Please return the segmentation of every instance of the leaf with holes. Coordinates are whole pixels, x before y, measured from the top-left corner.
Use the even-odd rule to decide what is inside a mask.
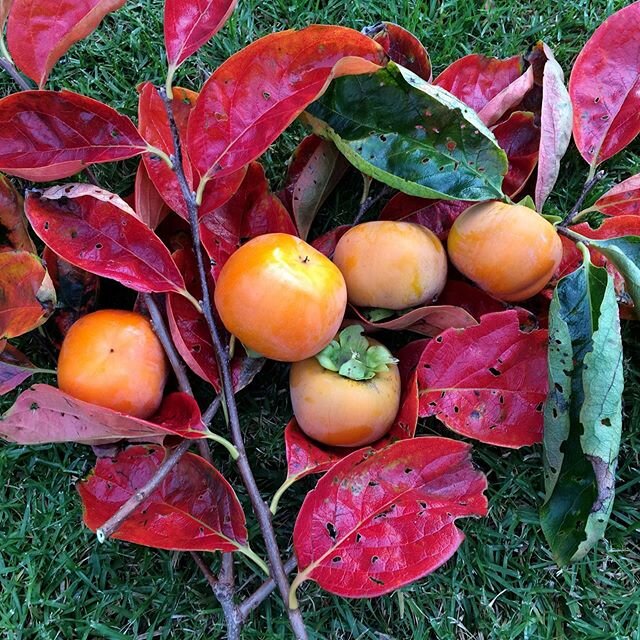
[[[91,164],[117,161],[133,157],[147,151],[147,144],[140,136],[131,120],[103,103],[69,91],[26,91],[12,94],[0,100],[0,171],[32,181],[50,181],[69,177],[79,172]]]
[[[11,391],[21,384],[31,376],[35,374],[43,371],[31,363],[29,359],[17,349],[9,344],[5,344],[3,349],[0,344],[0,396],[1,396]]]
[[[158,237],[135,214],[127,204],[116,195],[89,185],[71,184],[28,193],[25,203],[26,214],[36,234],[58,255],[72,264],[97,275],[113,279],[128,287],[140,292],[164,292],[173,291],[187,296],[183,279],[168,250]]]
[[[541,330],[521,332],[518,311],[511,310],[484,315],[480,320],[480,325],[460,330],[449,329],[430,342],[421,357],[418,369],[418,381],[420,392],[420,416],[434,415],[453,431],[489,444],[515,448],[541,442],[543,426],[542,410],[547,391],[547,356],[546,351],[547,331]]]
[[[298,574],[292,584],[292,599],[295,603],[295,590],[303,581],[312,580],[329,592],[346,597],[373,597],[388,593],[423,577],[444,564],[456,551],[465,537],[455,524],[456,518],[485,516],[487,512],[487,500],[483,493],[487,485],[486,476],[474,468],[470,458],[470,445],[441,437],[422,437],[396,442],[381,450],[364,449],[353,453],[335,465],[306,497],[294,526],[294,547],[298,563]]]
[[[408,69],[429,83],[432,79],[432,68],[429,56],[426,50],[419,40],[413,34],[397,24],[389,22],[379,22],[363,29],[363,33],[379,43],[383,48],[390,60]]]
[[[135,182],[134,191],[134,200],[133,207],[137,216],[151,229],[155,230],[164,219],[171,211],[166,203],[151,180],[143,160],[138,165]]]
[[[221,269],[231,254],[240,247],[241,242],[259,235],[278,232],[298,235],[288,212],[282,203],[270,190],[262,165],[253,161],[249,166],[244,181],[233,197],[221,207],[201,216],[200,230],[203,245],[213,262],[212,273],[216,279]]]
[[[0,175],[0,251],[9,249],[20,250],[35,253],[36,249],[28,233],[26,219],[24,215],[24,205],[22,197],[5,176]]]
[[[332,140],[349,161],[365,174],[408,194],[421,197],[471,200],[502,199],[501,183],[507,168],[506,156],[491,133],[472,110],[441,88],[429,84],[411,72],[390,62],[387,67],[373,74],[341,78],[333,82],[322,98],[308,107],[305,117],[317,134]]]
[[[254,42],[229,58],[213,73],[205,84],[189,122],[188,133],[188,151],[201,176],[207,179],[232,173],[259,157],[310,103],[322,94],[331,79],[344,75],[370,72],[384,62],[384,52],[378,44],[354,30],[336,26],[314,25],[298,31],[285,31],[268,35]]]
[[[24,251],[0,251],[0,340],[16,337],[32,330],[43,324],[54,311],[56,304],[56,293],[50,277],[37,255]]]
[[[546,496],[540,514],[542,529],[558,564],[563,565],[584,557],[603,535],[612,509],[615,492],[615,472],[621,435],[623,378],[620,324],[612,279],[605,270],[593,266],[586,256],[583,265],[576,271],[560,281],[551,301],[549,335],[549,396],[545,405],[544,468]]]
[[[248,551],[248,546],[244,512],[232,487],[214,467],[198,456],[187,452],[170,471],[157,489],[125,521],[111,537],[125,541],[161,549],[184,551]],[[77,487],[83,504],[83,520],[88,529],[95,531],[117,512],[120,507],[148,483],[170,452],[162,446],[130,446],[112,458],[108,457],[99,458],[95,468]]]
[[[592,207],[587,210],[595,210],[607,216],[623,216],[630,215],[640,216],[640,174],[637,174],[616,185],[597,200]]]
[[[225,23],[237,5],[237,0],[165,0],[164,15],[164,36],[170,75],[191,55],[215,35]]]
[[[580,154],[591,167],[591,172],[595,172],[595,167],[625,148],[640,133],[640,92],[638,88],[640,81],[640,41],[636,35],[640,29],[640,3],[635,2],[613,14],[598,27],[577,57],[570,76],[569,91],[573,108],[573,135]]]
[[[285,186],[281,196],[282,201],[294,217],[299,235],[302,239],[306,239],[316,215],[325,201],[345,174],[349,164],[339,152],[333,143],[324,140],[314,135],[306,136],[294,152],[289,165]]]
[[[146,420],[137,418],[79,400],[52,386],[38,384],[23,392],[12,407],[0,418],[0,437],[19,444],[33,444],[59,442],[78,442],[86,444],[101,444],[124,438],[146,442],[163,440],[168,434],[192,439],[206,438],[209,433],[202,421],[198,405],[192,397],[184,393],[172,393],[165,397],[157,413]]]

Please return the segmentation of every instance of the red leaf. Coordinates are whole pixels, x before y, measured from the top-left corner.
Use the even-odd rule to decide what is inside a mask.
[[[10,344],[5,344],[3,349],[0,344],[0,396],[1,396],[13,390],[32,375],[40,371],[32,364],[26,356]]]
[[[231,254],[246,240],[262,234],[279,232],[298,235],[287,210],[278,198],[271,193],[263,168],[258,162],[253,162],[249,166],[244,180],[235,194],[222,206],[201,216],[200,230],[203,245],[214,264],[212,271],[215,279]]]
[[[504,311],[506,308],[505,304],[491,296],[479,288],[464,281],[449,279],[443,291],[439,297],[439,303],[446,305],[450,305],[462,307],[478,320],[485,314]]]
[[[543,422],[542,410],[547,391],[547,331],[521,332],[517,310],[483,315],[478,326],[462,330],[450,329],[431,341],[423,353],[418,366],[418,382],[420,390],[420,416],[434,415],[455,432],[494,445],[515,448],[540,442],[542,438]]]
[[[364,28],[363,32],[381,45],[390,59],[408,69],[428,82],[432,81],[432,67],[427,51],[418,39],[410,32],[398,25],[390,22],[379,22],[372,26]]]
[[[112,537],[117,539],[162,549],[185,551],[235,551],[247,545],[247,533],[243,510],[231,486],[215,468],[198,456],[187,452],[168,474],[161,484],[121,526]],[[132,446],[119,453],[115,458],[104,457],[98,459],[96,466],[88,478],[77,485],[83,503],[84,521],[88,528],[95,531],[117,512],[120,507],[150,480],[169,452],[160,446]]]
[[[522,74],[492,98],[486,104],[478,113],[481,120],[488,126],[490,126],[500,121],[503,115],[513,109],[521,103],[534,86],[534,72],[531,66]]]
[[[326,256],[330,258],[333,256],[337,244],[340,239],[351,227],[351,225],[341,225],[316,238],[311,244],[316,249]]]
[[[46,82],[51,69],[73,44],[84,38],[95,30],[105,15],[122,7],[126,0],[58,0],[54,2],[44,2],[40,0],[14,0],[7,27],[7,45],[18,68],[35,81],[41,89]]]
[[[490,101],[519,77],[523,72],[522,56],[515,56],[503,60],[488,57],[477,54],[470,54],[452,63],[434,80],[435,84],[447,90],[478,112],[482,110]]]
[[[434,232],[442,240],[446,240],[448,233],[456,218],[473,203],[460,200],[429,200],[401,193],[397,193],[390,199],[381,212],[379,218],[383,220],[401,220],[422,225]]]
[[[579,54],[573,67],[569,83],[569,92],[573,109],[573,134],[578,150],[587,163],[594,167],[626,147],[640,132],[640,46],[640,39],[636,36],[640,29],[640,2],[635,2],[615,13],[599,26]]]
[[[0,171],[32,181],[50,181],[69,177],[79,172],[92,163],[101,163],[122,160],[141,154],[148,149],[130,119],[101,102],[67,91],[25,91],[12,94],[0,100]]]
[[[608,216],[640,215],[640,174],[636,174],[615,186],[597,200],[592,208]]]
[[[496,126],[493,131],[499,145],[507,155],[509,163],[509,168],[502,185],[503,192],[510,197],[513,197],[523,189],[534,170],[538,161],[538,153],[540,142],[540,128],[534,124],[534,113],[516,111],[509,118]]]
[[[209,433],[204,425],[196,401],[185,393],[173,393],[166,396],[158,412],[147,420],[137,418],[79,400],[50,385],[38,384],[23,392],[0,420],[0,437],[19,444],[32,444],[58,442],[78,442],[86,444],[99,444],[123,438],[142,441],[161,440],[168,435],[176,435],[184,438],[195,439],[206,437]]]
[[[329,592],[348,597],[372,597],[384,594],[417,580],[438,568],[454,554],[465,536],[455,525],[456,518],[487,515],[487,501],[483,493],[487,486],[486,477],[472,466],[469,445],[445,438],[429,437],[401,441],[377,452],[367,449],[355,452],[334,466],[305,498],[294,527],[294,547],[300,569],[293,586],[310,579]]]
[[[390,320],[374,322],[369,321],[357,308],[351,307],[358,319],[358,323],[363,325],[366,330],[406,330],[432,337],[438,335],[444,330],[452,327],[461,328],[472,326],[477,324],[476,320],[465,310],[458,306],[442,305],[433,305],[416,308]]]
[[[353,30],[341,27],[314,25],[299,31],[286,31],[265,36],[229,58],[216,70],[205,84],[189,121],[188,134],[188,149],[195,166],[206,179],[233,173],[261,155],[300,113],[323,92],[332,78],[344,75],[375,71],[384,60],[384,52],[377,43]]]
[[[170,69],[174,70],[218,32],[225,23],[237,5],[237,0],[165,0],[164,19],[164,36],[168,62]]]
[[[42,263],[36,255],[25,251],[0,251],[0,340],[15,337],[28,332],[44,323],[54,310],[56,303],[56,293],[51,280]]]
[[[71,264],[103,277],[111,278],[132,289],[143,292],[164,292],[173,291],[184,294],[185,283],[168,250],[160,240],[118,196],[92,186],[72,184],[49,188],[43,192],[32,191],[27,196],[25,204],[27,216],[36,234],[56,253]]]
[[[6,177],[0,175],[0,251],[8,249],[20,250],[35,253],[36,249],[28,233],[26,221],[24,214],[24,204],[23,199]]]
[[[138,166],[135,183],[134,196],[134,208],[137,216],[150,228],[154,230],[170,212],[169,208],[150,179],[148,172],[143,161],[141,161]]]
[[[341,179],[348,168],[349,164],[332,142],[324,140],[314,135],[309,135],[302,141],[294,152],[288,169],[283,201],[293,215],[300,237],[306,240],[311,226],[316,215],[322,205]]]

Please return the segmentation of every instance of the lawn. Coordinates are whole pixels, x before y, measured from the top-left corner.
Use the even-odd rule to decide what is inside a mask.
[[[475,444],[474,460],[488,474],[489,517],[458,522],[467,537],[459,552],[437,572],[395,594],[373,600],[353,601],[332,597],[308,582],[298,595],[312,639],[472,639],[481,640],[542,639],[640,640],[640,338],[635,324],[625,326],[625,417],[615,505],[605,540],[582,561],[561,571],[553,562],[539,528],[538,511],[542,496],[541,447],[510,451]],[[8,640],[164,639],[207,640],[224,637],[222,612],[189,555],[162,552],[113,541],[101,545],[81,523],[81,509],[74,485],[94,464],[91,449],[79,445],[23,447],[0,444],[0,638]],[[520,53],[540,38],[552,47],[566,72],[585,41],[605,17],[629,2],[588,0],[566,2],[558,13],[555,3],[519,1],[411,0],[270,0],[240,0],[238,9],[222,32],[179,71],[175,83],[195,89],[222,60],[259,36],[280,29],[302,27],[311,23],[338,23],[358,29],[383,19],[396,22],[413,31],[428,48],[436,74],[456,58],[472,52],[504,57]],[[128,1],[125,8],[108,17],[93,36],[72,48],[52,74],[51,86],[85,93],[135,117],[137,98],[135,85],[144,80],[164,84],[162,1]],[[285,477],[282,431],[291,414],[286,388],[287,366],[270,364],[239,400],[241,416],[259,486],[268,500]],[[567,211],[578,197],[588,169],[572,146],[548,210]],[[276,596],[256,610],[242,638],[263,640],[288,638],[281,603]],[[293,516],[314,480],[308,479],[284,496],[275,523],[282,549],[290,546]],[[604,165],[608,175],[588,203],[618,180],[640,171],[640,141]],[[275,190],[281,185],[284,163],[303,130],[296,124],[263,158]],[[105,187],[124,194],[132,188],[136,162],[97,168],[96,174]],[[354,215],[354,199],[344,197],[331,199],[316,230],[334,219],[347,220]],[[20,345],[38,364],[50,364],[36,336]],[[251,567],[239,559],[239,583],[247,593],[258,584]],[[222,451],[215,451],[218,466],[234,480],[234,471]],[[420,433],[445,433],[444,427],[421,420]],[[249,519],[252,546],[261,553],[258,527]],[[0,96],[16,90],[7,77],[0,75]],[[14,395],[0,399],[0,411],[9,407]],[[214,569],[219,557],[210,555]]]

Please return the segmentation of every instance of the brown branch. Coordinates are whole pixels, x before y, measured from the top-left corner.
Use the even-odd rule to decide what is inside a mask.
[[[3,57],[0,57],[0,68],[4,69],[11,77],[21,90],[29,90],[33,89],[29,82],[20,74],[14,64],[9,60]]]
[[[566,227],[573,224],[579,213],[586,197],[592,190],[607,174],[601,169],[591,178],[586,181],[583,187],[582,193],[570,211],[565,217],[557,226],[560,227]]]
[[[201,246],[198,219],[198,207],[196,196],[188,184],[183,169],[180,139],[171,104],[165,90],[161,88],[158,92],[164,102],[172,134],[174,146],[174,153],[171,159],[174,171],[187,207],[202,290],[202,310],[212,338],[222,382],[223,393],[233,442],[239,454],[237,462],[240,473],[250,499],[265,542],[271,573],[277,585],[283,600],[295,638],[299,640],[307,640],[307,634],[299,608],[292,609],[288,605],[290,585],[286,576],[271,519],[271,514],[267,505],[261,496],[246,455],[237,406],[234,395],[228,349],[224,346],[217,326],[213,317],[212,306]]]

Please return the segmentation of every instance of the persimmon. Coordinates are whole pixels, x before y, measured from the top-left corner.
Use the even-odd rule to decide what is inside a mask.
[[[138,313],[121,310],[101,310],[85,315],[73,324],[64,339],[58,361],[58,385],[61,390],[78,399],[140,418],[147,418],[157,410],[161,403],[168,372],[164,350],[148,319]]]
[[[562,243],[553,225],[535,211],[525,206],[492,201],[473,205],[462,213],[453,224],[448,237],[448,251],[451,261],[460,272],[494,297],[507,301],[520,301],[532,297],[543,289],[559,266],[562,256]]]
[[[350,447],[365,445],[380,439],[391,427],[399,409],[401,390],[401,382],[396,360],[385,347],[376,341],[362,336],[362,327],[354,324],[342,331],[340,336],[315,357],[292,364],[290,374],[290,392],[295,417],[301,429],[310,437],[326,445]]]
[[[417,224],[393,221],[374,221],[356,225],[344,234],[337,244],[333,259],[345,278],[349,301],[356,306],[377,307],[398,310],[433,302],[445,287],[447,271],[447,257],[441,242],[429,229]]]
[[[275,233],[262,235],[252,239],[232,254],[221,270],[216,284],[214,296],[216,308],[225,327],[248,348],[270,359],[288,362],[303,360],[317,353],[329,344],[340,326],[346,309],[347,294],[344,279],[338,268],[326,257],[301,239],[289,234]]]

